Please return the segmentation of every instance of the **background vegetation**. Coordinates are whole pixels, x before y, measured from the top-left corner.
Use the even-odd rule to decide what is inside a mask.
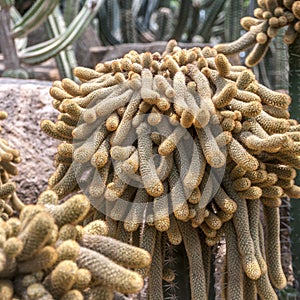
[[[131,43],[130,48],[135,49],[145,49],[152,47],[159,47],[159,42],[166,41],[172,38],[184,43],[202,44],[207,43],[213,45],[217,43],[234,41],[245,32],[240,25],[241,17],[253,14],[253,10],[257,5],[255,0],[114,0],[104,0],[82,1],[76,0],[50,1],[58,4],[38,15],[34,7],[43,1],[17,0],[15,2],[0,0],[1,9],[0,38],[4,68],[1,76],[12,77],[35,78],[37,74],[30,72],[30,67],[54,57],[61,78],[66,77],[73,78],[72,70],[75,66],[80,65],[93,67],[95,60],[106,57],[109,47],[114,46],[116,55],[126,53],[128,48],[126,44]],[[300,57],[300,40],[289,46],[283,44],[281,32],[272,42],[265,57],[258,66],[254,67],[254,71],[260,82],[272,89],[289,91],[293,99],[291,110],[291,117],[300,121]],[[295,279],[293,287],[290,291],[286,290],[282,295],[282,299],[296,299],[296,293],[293,288],[299,288],[300,274],[300,203],[292,199],[292,208],[284,208],[290,210],[290,219],[282,221],[282,226],[288,226],[291,230],[291,240]],[[5,26],[9,27],[12,32],[11,43],[4,43],[5,31]],[[237,63],[243,64],[247,53],[243,52],[238,56],[231,58]],[[79,24],[78,14],[85,22]],[[9,13],[9,20],[4,18]]]

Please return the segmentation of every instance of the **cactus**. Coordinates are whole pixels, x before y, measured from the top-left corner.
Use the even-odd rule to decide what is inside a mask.
[[[213,247],[229,229],[236,238],[239,263],[241,267],[240,289],[232,297],[241,297],[244,285],[261,295],[274,292],[270,285],[268,291],[262,291],[263,284],[275,279],[271,270],[265,268],[275,257],[276,265],[280,269],[279,251],[274,255],[264,257],[264,236],[255,229],[260,223],[258,215],[259,208],[276,209],[281,204],[280,197],[285,194],[299,196],[299,189],[294,183],[295,169],[300,167],[298,159],[298,126],[296,121],[290,119],[287,110],[291,101],[288,95],[273,91],[258,83],[253,73],[245,68],[232,66],[225,56],[208,47],[187,50],[179,48],[174,41],[170,41],[164,54],[158,57],[148,53],[138,54],[132,51],[116,61],[97,64],[95,70],[77,68],[74,72],[82,82],[75,91],[62,88],[63,84],[55,83],[50,91],[59,113],[79,120],[78,126],[56,123],[45,133],[74,144],[74,155],[65,174],[49,188],[55,192],[61,187],[61,197],[79,188],[86,192],[91,202],[103,214],[100,218],[108,223],[108,235],[117,236],[128,241],[124,234],[131,231],[134,237],[141,231],[144,235],[135,244],[149,251],[154,260],[154,266],[162,262],[158,243],[162,234],[171,244],[179,245],[183,240],[190,266],[191,293],[195,299],[208,296],[209,257],[204,256],[202,261],[195,258],[191,247],[200,247],[196,252],[206,253],[205,247]],[[150,276],[149,297],[154,293],[154,284],[158,288],[157,293],[161,295],[162,268],[138,269],[143,276]],[[91,171],[93,189],[84,190],[80,172],[75,173],[75,162]],[[118,124],[114,131],[107,130],[107,121],[118,116]],[[103,157],[103,163],[94,163],[97,152]],[[77,111],[65,109],[71,102]],[[232,278],[228,275],[228,285],[235,285]],[[282,289],[285,285],[283,278],[278,287]],[[279,231],[273,231],[273,236],[279,238]],[[228,258],[228,267],[232,268],[233,262]],[[200,275],[203,281],[194,286]],[[230,234],[231,247],[236,247]],[[224,170],[226,174],[223,178],[218,174]],[[168,107],[161,105],[162,100],[168,103]],[[192,268],[196,261],[200,268]],[[99,135],[91,134],[96,128]],[[211,175],[211,168],[217,172]],[[98,187],[101,192],[94,194]],[[43,128],[47,121],[42,121]],[[136,138],[137,143],[130,142]],[[196,241],[191,242],[187,236]],[[66,154],[70,146],[66,146]],[[153,153],[158,156],[154,160]]]
[[[56,55],[70,45],[84,30],[94,16],[101,5],[103,1],[97,1],[97,3],[90,4],[86,2],[82,9],[76,17],[62,34],[52,40],[41,43],[37,45],[31,46],[21,51],[20,55],[21,61],[27,64],[36,64],[46,60]]]
[[[254,47],[248,55],[245,62],[247,66],[252,67],[258,64],[265,56],[269,47],[271,40],[281,33],[280,28],[287,28],[283,37],[283,41],[288,45],[292,44],[299,38],[299,22],[300,18],[299,11],[299,5],[298,1],[289,1],[285,2],[268,0],[269,1],[258,1],[258,6],[254,11],[254,17],[247,16],[241,19],[241,24],[244,29],[248,31],[247,33],[230,43],[216,45],[215,49],[219,52],[228,55],[241,52],[249,48]]]
[[[14,210],[18,211],[23,208],[24,204],[21,202],[16,193],[16,185],[11,181],[11,177],[17,175],[18,171],[15,165],[21,161],[20,154],[18,150],[10,147],[8,141],[2,138],[1,137],[0,144],[0,158],[1,156],[0,164],[1,174],[0,197],[1,212],[0,215],[1,219],[6,220],[14,214]],[[3,111],[0,111],[0,121],[8,117],[7,113]],[[1,132],[1,126],[0,129]]]
[[[12,36],[15,38],[24,37],[22,36],[27,35],[43,23],[47,17],[51,14],[54,8],[55,8],[59,1],[58,0],[52,1],[44,1],[40,0],[35,3],[17,23],[13,25],[12,32]]]
[[[62,204],[42,204],[42,198],[53,196],[53,192],[45,191],[39,199],[40,204],[34,205],[24,205],[19,218],[10,218],[7,222],[3,221],[0,225],[2,236],[4,240],[0,248],[1,255],[0,284],[0,291],[1,299],[11,299],[15,297],[29,297],[29,299],[41,299],[42,295],[46,299],[83,299],[83,295],[89,295],[89,300],[98,288],[100,293],[112,293],[108,291],[116,290],[122,293],[136,293],[143,287],[142,277],[137,273],[126,268],[138,267],[143,268],[149,266],[151,259],[149,253],[144,250],[123,243],[108,237],[103,237],[99,235],[106,223],[97,220],[82,227],[77,225],[87,214],[89,210],[89,205],[81,206],[77,203],[86,196],[75,195]],[[58,235],[56,227],[61,227]],[[66,236],[70,229],[73,233]]]
[[[210,38],[213,25],[218,15],[222,9],[226,1],[219,1],[217,2],[210,3],[212,4],[207,7],[207,8],[205,20],[203,20],[203,21],[200,28],[199,33],[203,38],[205,42],[208,42]]]
[[[4,1],[4,0],[0,2],[1,11],[0,12],[1,17],[0,34],[1,50],[4,56],[5,60],[5,70],[3,76],[12,76],[18,78],[28,78],[28,75],[26,71],[20,67],[20,61],[17,53],[15,41],[10,34],[10,9],[13,5],[13,1]],[[5,74],[6,71],[6,75]]]
[[[143,268],[150,264],[151,259],[148,252],[133,247],[119,242],[109,237],[88,235],[86,233],[80,241],[81,245],[90,249],[98,252],[110,258],[117,263],[126,266],[133,268]]]
[[[183,273],[165,268],[164,263],[168,258],[165,246],[180,244],[189,263],[190,279],[191,299],[212,297],[208,288],[210,281],[211,249],[223,236],[227,243],[226,261],[223,291],[224,298],[277,299],[274,288],[284,289],[286,282],[281,266],[279,236],[279,209],[283,196],[299,197],[300,189],[295,183],[296,171],[299,167],[300,139],[298,122],[289,118],[290,96],[275,92],[259,83],[252,72],[240,66],[232,66],[225,56],[253,47],[246,60],[247,66],[254,66],[264,57],[274,37],[279,38],[280,28],[288,27],[283,40],[290,45],[291,61],[296,57],[300,15],[298,1],[259,1],[253,17],[244,17],[240,23],[248,32],[235,42],[210,48],[180,49],[174,41],[169,43],[164,54],[129,52],[124,58],[99,64],[95,70],[78,68],[63,75],[75,80],[65,79],[54,83],[51,92],[54,108],[60,112],[57,122],[43,121],[42,128],[49,135],[64,142],[59,146],[55,160],[56,171],[49,180],[49,189],[41,195],[35,208],[24,209],[19,220],[13,218],[1,223],[0,238],[0,261],[8,280],[0,283],[1,290],[12,298],[15,284],[20,278],[25,283],[17,294],[31,299],[44,298],[78,299],[113,298],[112,286],[123,292],[131,292],[141,286],[141,278],[116,266],[112,261],[126,264],[122,253],[139,259],[127,267],[135,268],[149,282],[148,297],[164,299],[164,293],[175,297],[178,277]],[[116,10],[117,1],[108,1],[101,13],[101,28],[107,20],[114,29],[111,16],[104,18],[106,12],[119,13],[120,8],[126,10],[124,29],[129,24],[138,38],[151,39],[151,35],[146,36],[151,14],[161,6],[170,10],[157,10],[162,39],[171,34],[167,26],[174,3],[153,1],[148,7],[143,0],[136,15],[132,2],[128,4],[131,10],[121,1]],[[15,185],[1,178],[2,217],[5,221],[13,212],[12,208],[24,206],[15,199]],[[50,212],[48,225],[55,221],[46,243],[29,225]],[[149,268],[139,264],[145,254],[97,234],[114,236],[123,241],[150,250],[154,262]],[[11,155],[3,148],[1,164],[8,174],[17,174],[14,165],[6,161]],[[179,25],[183,31],[191,4],[182,0]],[[88,196],[79,195],[58,206],[58,201],[81,188]],[[132,277],[133,281],[115,282],[115,270]],[[217,15],[225,1],[213,4],[207,15]],[[110,266],[108,277],[104,278],[95,265]],[[61,64],[67,65],[72,56],[68,51],[61,53]],[[56,270],[67,286],[53,283]],[[104,34],[105,43],[119,43],[111,34]],[[208,41],[211,27],[205,23],[203,34]],[[27,269],[36,273],[32,276],[15,275]],[[37,259],[33,261],[26,255],[32,247]],[[76,275],[59,268],[60,264],[72,268]],[[135,40],[136,36],[127,36],[128,32],[123,33],[124,40]],[[34,241],[23,244],[29,234],[35,236]],[[51,45],[44,43],[48,50],[44,57],[53,53]],[[36,274],[41,268],[44,272],[42,283]],[[199,10],[195,9],[192,24],[197,20]],[[90,209],[87,198],[100,212]],[[92,279],[98,281],[96,286],[88,287]],[[140,12],[147,9],[147,14],[143,21]],[[225,178],[212,172],[225,171]],[[123,250],[114,254],[114,244]],[[50,16],[48,22],[53,24],[58,21]],[[111,261],[104,260],[100,253],[105,254]],[[175,34],[182,36],[182,31],[177,28]],[[142,26],[135,33],[135,23]],[[266,214],[260,216],[261,207]],[[130,21],[128,15],[135,16]],[[172,291],[162,291],[163,287]],[[111,277],[111,286],[107,281]]]
[[[133,1],[125,1],[119,0],[119,1],[121,20],[120,24],[122,32],[123,43],[132,43],[136,42],[137,39],[136,34],[135,21],[135,17],[133,14],[133,8],[132,10]]]
[[[172,29],[172,12],[170,8],[170,7],[163,6],[161,5],[162,6],[158,9],[156,23],[157,21],[158,28],[156,32],[156,40],[168,40],[170,37]]]
[[[149,253],[144,250],[131,246],[109,238],[103,240],[99,234],[108,234],[108,229],[106,223],[99,220],[90,223],[83,227],[78,225],[87,215],[90,209],[90,203],[84,195],[76,195],[70,198],[62,204],[58,204],[58,195],[50,189],[45,191],[39,196],[37,205],[24,205],[15,195],[15,186],[9,179],[16,172],[13,163],[20,162],[19,151],[8,146],[7,140],[1,139],[0,143],[1,155],[1,184],[0,191],[2,206],[0,229],[0,298],[10,300],[17,297],[28,299],[77,299],[82,300],[84,294],[89,299],[93,299],[99,295],[111,295],[113,289],[123,292],[137,292],[143,287],[143,280],[139,274],[125,268],[132,267],[147,267],[151,261]],[[13,208],[20,211],[19,217],[13,217]],[[5,119],[8,115],[4,112],[0,112],[1,119]],[[107,272],[102,268],[98,269],[99,263],[106,266]],[[94,283],[101,278],[101,287]],[[123,272],[126,282],[118,276]],[[92,251],[83,246],[93,247]],[[118,248],[123,251],[114,251]],[[91,246],[90,239],[94,241]]]
[[[188,20],[189,14],[190,9],[192,4],[190,1],[181,1],[180,6],[178,21],[174,30],[172,34],[172,38],[178,40],[180,40]]]
[[[83,220],[90,208],[88,199],[83,195],[75,195],[59,206],[54,204],[44,204],[47,211],[51,213],[54,218],[56,224],[60,227],[66,224],[76,224]]]
[[[67,76],[72,77],[72,70],[77,64],[73,53],[70,46],[84,31],[96,14],[102,4],[103,0],[94,1],[87,1],[77,15],[76,6],[73,11],[76,11],[76,16],[71,23],[68,15],[66,22],[68,26],[66,28],[64,19],[58,5],[59,1],[48,1],[39,0],[29,9],[23,17],[19,16],[15,9],[12,11],[13,19],[15,23],[11,29],[10,20],[9,8],[14,6],[12,3],[4,1],[0,3],[2,16],[0,30],[3,30],[2,39],[2,51],[5,56],[6,66],[6,70],[3,75],[4,76],[27,78],[28,74],[20,66],[21,63],[30,64],[38,64],[53,57],[57,57],[57,62],[62,76]],[[49,40],[26,48],[22,43],[22,48],[17,52],[14,39],[26,36],[36,28],[46,21]],[[65,8],[66,13],[71,13],[70,6]]]
[[[66,49],[59,52],[55,57],[58,68],[62,77],[67,77],[72,78],[72,69],[77,66],[77,62],[75,56],[74,50],[73,49],[73,45],[69,45]],[[65,23],[61,12],[58,6],[56,6],[51,15],[49,15],[45,23],[45,27],[48,35],[51,39],[59,37],[66,29]],[[70,23],[71,22],[66,22],[68,26]],[[66,12],[68,9],[66,7]]]

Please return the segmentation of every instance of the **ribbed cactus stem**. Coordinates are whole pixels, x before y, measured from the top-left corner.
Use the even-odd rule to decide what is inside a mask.
[[[300,40],[299,38],[291,45],[290,45],[288,50],[289,52],[289,94],[293,100],[291,104],[291,117],[299,121],[300,111],[300,88],[299,84],[300,76],[299,69],[300,71],[300,61],[299,57],[300,53]],[[296,216],[299,216],[300,212],[300,206],[299,202],[295,199],[291,199],[291,218],[292,220],[291,224],[291,228],[293,228],[291,237],[293,241],[292,247],[292,251],[294,254],[298,253],[298,250],[300,246],[300,233],[299,229],[300,223],[300,219]],[[293,258],[293,264],[297,274],[299,274],[300,270],[300,259],[299,255],[294,255]],[[300,180],[299,172],[296,178],[296,184],[299,184]],[[298,275],[297,281],[300,282],[300,278]]]
[[[5,69],[19,69],[20,67],[19,59],[16,51],[15,42],[13,38],[11,37],[10,32],[10,19],[9,6],[4,6],[2,7],[3,4],[1,2],[0,7],[1,5],[0,16],[0,45],[4,58]],[[8,1],[3,1],[6,2]]]

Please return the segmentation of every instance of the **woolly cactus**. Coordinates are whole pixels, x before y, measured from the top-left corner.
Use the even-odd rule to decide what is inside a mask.
[[[259,7],[254,10],[254,17],[247,16],[241,19],[241,26],[248,32],[236,40],[230,43],[216,45],[215,48],[218,52],[229,55],[243,51],[253,46],[253,48],[246,58],[246,65],[252,67],[259,63],[266,54],[272,39],[276,37],[279,32],[280,28],[287,27],[284,35],[283,40],[287,45],[293,44],[298,37],[299,39],[300,25],[300,6],[299,1],[292,1],[262,0],[257,2]]]
[[[62,204],[49,203],[49,199],[58,198],[52,191],[45,191],[39,198],[39,204],[25,206],[21,211],[19,218],[11,218],[6,221],[2,221],[0,225],[1,236],[0,293],[1,299],[12,299],[16,297],[23,299],[40,299],[45,296],[49,299],[98,299],[98,294],[113,295],[114,290],[124,293],[137,293],[143,286],[143,279],[139,274],[125,268],[132,267],[144,268],[151,263],[151,256],[144,250],[120,242],[111,238],[99,235],[100,229],[106,227],[105,223],[97,221],[91,222],[85,228],[77,225],[87,214],[89,210],[89,203],[84,195],[75,195]],[[72,236],[65,234],[74,228]],[[41,202],[46,202],[45,206]]]
[[[280,197],[286,195],[299,197],[300,189],[294,183],[295,169],[300,167],[298,158],[298,122],[289,118],[288,108],[291,100],[288,95],[273,91],[258,83],[253,73],[245,67],[231,65],[226,57],[210,47],[182,50],[172,39],[162,55],[158,54],[130,52],[120,59],[98,64],[95,69],[77,68],[73,72],[82,81],[80,85],[73,83],[55,82],[49,93],[53,96],[53,105],[60,113],[56,124],[46,120],[41,123],[42,129],[49,135],[63,141],[55,158],[57,169],[49,181],[49,189],[56,192],[60,198],[79,189],[83,190],[91,202],[98,210],[94,218],[106,221],[109,235],[128,241],[125,232],[132,233],[132,242],[147,250],[153,257],[153,264],[150,269],[138,270],[144,276],[149,276],[148,296],[162,295],[163,272],[161,266],[166,258],[160,253],[166,242],[177,245],[183,241],[190,264],[190,286],[193,299],[202,299],[208,297],[210,255],[206,255],[208,249],[217,243],[223,235],[228,236],[229,249],[235,248],[235,258],[228,252],[228,268],[236,268],[235,261],[239,263],[240,287],[230,291],[230,297],[239,298],[243,293],[243,286],[252,287],[261,296],[265,293],[276,294],[270,282],[267,291],[262,291],[262,284],[270,281],[277,289],[285,286],[284,275],[275,279],[270,264],[280,270],[280,253],[278,241],[275,249],[269,256],[268,243],[264,243],[264,234],[257,229],[261,224],[259,213],[261,205],[267,211],[277,211],[281,204]],[[274,230],[267,212],[265,219],[270,236],[279,238],[279,231]],[[225,280],[234,287],[236,278],[228,276]],[[110,126],[112,118],[118,120],[114,127]]]
[[[20,155],[18,150],[10,147],[8,141],[1,137],[0,142],[0,166],[1,174],[0,197],[0,207],[1,212],[0,215],[3,220],[7,220],[11,216],[13,215],[14,210],[20,210],[24,205],[19,199],[16,193],[16,185],[11,181],[11,177],[17,175],[18,171],[15,165],[21,161]],[[0,111],[0,120],[7,118],[7,113],[3,111]],[[0,132],[2,130],[0,126]]]

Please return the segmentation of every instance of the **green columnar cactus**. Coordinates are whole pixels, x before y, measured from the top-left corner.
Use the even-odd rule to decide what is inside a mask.
[[[36,64],[46,60],[56,55],[67,47],[78,38],[85,29],[96,13],[102,4],[103,0],[99,0],[94,3],[87,1],[79,13],[75,18],[70,24],[65,31],[56,38],[50,40],[37,45],[31,46],[21,51],[20,55],[21,61],[27,64]]]
[[[70,45],[64,50],[60,52],[55,56],[57,65],[59,70],[62,77],[67,77],[72,78],[72,70],[77,64],[74,51],[73,49],[73,45]],[[45,25],[49,38],[56,38],[63,33],[66,29],[65,22],[62,13],[57,5],[50,16],[46,19]],[[68,24],[69,25],[70,21]]]
[[[35,2],[35,3],[25,14],[17,23],[13,26],[11,34],[14,38],[18,38],[27,35],[43,23],[46,19],[52,12],[54,8],[55,8],[59,1],[59,0],[52,1],[48,0],[39,0]]]
[[[75,57],[70,48],[70,46],[84,31],[96,14],[104,0],[86,1],[79,13],[75,16],[71,23],[70,20],[70,5],[66,7],[67,21],[67,28],[58,5],[59,1],[39,0],[25,13],[24,17],[16,16],[16,11],[12,10],[12,15],[15,22],[14,26],[10,29],[10,16],[9,9],[13,4],[5,1],[0,2],[1,10],[1,23],[0,30],[2,30],[1,39],[2,51],[5,57],[7,71],[6,75],[16,77],[25,76],[24,71],[7,72],[11,69],[19,71],[21,63],[28,64],[37,64],[56,56],[59,55],[58,62],[58,66],[63,76],[67,76],[72,77],[71,69],[76,66],[76,62]],[[49,40],[26,48],[23,44],[21,49],[17,50],[14,44],[14,39],[26,36],[32,31],[47,20]],[[72,7],[75,12],[77,6]]]
[[[4,0],[0,2],[1,11],[0,9],[0,40],[1,50],[4,56],[5,60],[5,64],[6,74],[4,72],[4,76],[10,76],[14,75],[14,77],[27,78],[28,76],[25,71],[21,69],[20,64],[15,45],[15,41],[10,35],[10,15],[9,11],[11,6],[13,5],[13,1],[4,1]]]

